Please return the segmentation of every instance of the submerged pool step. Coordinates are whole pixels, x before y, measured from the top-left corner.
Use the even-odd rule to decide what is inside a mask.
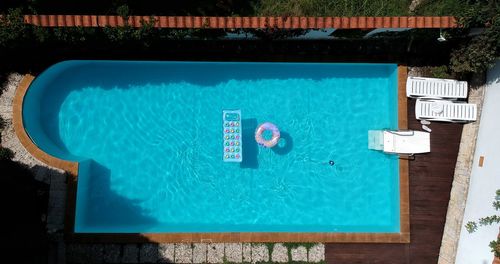
[[[242,162],[242,139],[241,116],[241,110],[223,110],[223,158],[224,162]]]

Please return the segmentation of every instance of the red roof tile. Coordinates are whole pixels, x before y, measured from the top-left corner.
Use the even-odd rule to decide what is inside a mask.
[[[55,15],[49,15],[48,18],[48,25],[52,27],[55,27],[57,24],[57,20]]]
[[[31,16],[32,18],[32,22],[31,22],[32,24],[37,26],[40,25],[40,19],[38,15],[33,15]]]
[[[292,21],[291,28],[297,29],[295,28],[300,28],[300,18],[298,17],[291,17]]]
[[[369,17],[203,17],[181,16],[154,16],[155,23],[155,27],[166,28],[274,28],[281,28],[286,29],[291,28],[314,29],[318,28],[357,29],[392,28],[443,28],[458,27],[457,22],[455,18],[450,16],[438,17]],[[25,23],[48,27],[63,27],[80,26],[87,27],[124,26],[123,17],[115,16],[61,15],[25,15],[24,19]],[[142,26],[141,21],[149,22],[151,18],[148,16],[131,16],[129,19],[129,24],[134,27],[138,27]]]
[[[341,25],[341,18],[339,17],[334,17],[333,20],[333,28],[342,28]]]
[[[245,28],[250,28],[251,26],[250,18],[248,17],[242,17],[242,27]]]
[[[408,17],[399,17],[399,27],[402,28],[407,28],[408,26]]]
[[[373,17],[367,17],[366,20],[367,20],[366,23],[366,27],[364,28],[375,28],[375,18]]]
[[[358,23],[359,25],[359,18],[357,17],[351,17],[349,20],[349,27],[352,28],[359,28]]]
[[[425,26],[425,22],[424,17],[418,16],[420,17],[416,17],[416,27],[419,28],[424,28]]]
[[[415,28],[416,26],[416,17],[408,17],[408,22],[407,27],[410,28]]]

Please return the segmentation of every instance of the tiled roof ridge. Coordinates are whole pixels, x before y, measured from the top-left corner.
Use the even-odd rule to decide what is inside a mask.
[[[453,28],[458,27],[457,19],[452,16],[398,16],[376,17],[363,16],[355,17],[287,17],[282,16],[272,17],[221,17],[199,16],[128,16],[128,24],[133,27],[138,27],[142,26],[142,22],[149,22],[151,18],[155,18],[155,27],[160,28],[197,28],[252,29],[274,28],[283,29],[318,29],[322,28],[355,29],[396,28]],[[75,26],[88,27],[125,26],[124,17],[112,15],[24,15],[25,23],[45,27],[71,27]]]

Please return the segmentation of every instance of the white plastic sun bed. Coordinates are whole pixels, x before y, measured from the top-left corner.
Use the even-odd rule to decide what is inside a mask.
[[[463,99],[467,98],[468,91],[468,87],[467,82],[450,79],[427,78],[421,77],[407,77],[406,88],[407,97],[418,98],[448,99]]]
[[[477,120],[477,105],[475,104],[456,102],[445,100],[431,100],[417,99],[415,107],[415,115],[418,120],[440,121],[449,122],[471,122]]]
[[[370,149],[382,151],[386,153],[411,155],[421,153],[426,153],[430,152],[430,133],[421,131],[407,130],[368,130],[368,148]]]

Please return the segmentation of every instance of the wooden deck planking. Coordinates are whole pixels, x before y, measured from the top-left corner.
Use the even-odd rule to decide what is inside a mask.
[[[410,230],[411,242],[407,244],[378,244],[360,243],[356,244],[344,243],[332,243],[326,244],[326,262],[334,264],[352,263],[363,263],[370,264],[374,263],[417,264],[428,264],[437,263],[453,177],[456,160],[458,152],[462,128],[462,124],[443,123],[435,122],[430,125],[431,131],[431,153],[417,156],[409,164],[410,178]],[[419,121],[415,119],[414,110],[415,100],[408,100],[408,125],[410,129],[422,130]]]

